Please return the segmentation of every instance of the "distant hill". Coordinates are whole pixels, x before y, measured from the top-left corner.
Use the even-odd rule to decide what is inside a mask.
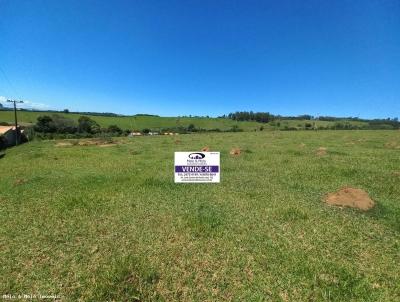
[[[236,125],[244,131],[253,131],[260,128],[263,124],[257,122],[249,121],[240,122],[225,118],[190,117],[162,117],[154,115],[141,114],[132,116],[123,116],[117,115],[113,116],[97,114],[77,113],[69,113],[50,111],[32,111],[22,110],[18,112],[18,122],[25,126],[36,123],[37,117],[43,115],[50,115],[57,114],[62,115],[77,121],[80,116],[87,116],[94,120],[103,127],[107,127],[111,125],[118,125],[121,129],[140,130],[147,128],[153,130],[160,130],[161,128],[188,127],[191,123],[197,128],[205,129],[209,130],[213,129],[228,130]],[[4,111],[0,110],[0,122],[14,123],[14,115],[13,111]]]
[[[72,112],[67,113],[63,111],[40,111],[18,110],[18,120],[21,125],[26,126],[35,124],[38,116],[58,114],[77,121],[80,116],[87,116],[94,120],[102,127],[106,128],[111,125],[116,125],[124,130],[138,130],[149,129],[155,131],[167,128],[177,128],[182,127],[187,128],[190,124],[194,125],[197,129],[226,131],[235,127],[242,131],[275,130],[290,130],[333,129],[400,129],[400,124],[397,119],[382,119],[370,120],[354,118],[322,117],[317,119],[308,115],[304,115],[296,117],[272,116],[267,123],[258,122],[254,120],[240,120],[242,113],[236,113],[236,118],[225,116],[216,118],[206,117],[161,117],[156,115],[146,114],[137,114],[132,116],[120,115],[112,113]],[[0,109],[0,123],[8,123],[12,124],[14,121],[14,112],[8,108]]]

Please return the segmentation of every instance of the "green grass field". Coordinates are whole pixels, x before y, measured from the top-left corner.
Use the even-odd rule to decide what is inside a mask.
[[[97,122],[103,127],[107,127],[111,125],[116,125],[123,129],[137,130],[141,130],[145,128],[149,128],[153,130],[160,130],[161,128],[176,127],[186,127],[193,123],[197,128],[210,129],[218,128],[221,130],[228,130],[234,125],[238,125],[241,130],[248,131],[252,131],[259,128],[263,124],[255,122],[237,122],[229,119],[215,118],[208,118],[170,117],[146,116],[126,116],[112,117],[106,116],[86,115],[88,116]],[[27,125],[36,123],[37,117],[41,115],[49,115],[56,114],[53,112],[40,112],[18,111],[18,119],[23,125]],[[11,123],[14,122],[14,111],[0,111],[0,121]],[[77,121],[82,114],[67,113],[56,113],[58,114]]]
[[[250,131],[259,130],[261,126],[268,130],[278,129],[270,123],[265,124],[249,121],[244,121],[238,122],[233,120],[220,118],[192,117],[193,118],[186,117],[182,118],[174,117],[142,116],[129,116],[111,117],[105,116],[87,115],[98,123],[103,127],[107,127],[111,125],[116,125],[123,129],[140,130],[147,128],[154,130],[160,130],[161,128],[176,127],[187,127],[191,124],[194,124],[196,128],[211,129],[230,130],[235,124],[244,131]],[[304,128],[305,123],[314,123],[319,127],[333,126],[336,122],[326,121],[289,120],[280,120],[280,128],[289,127],[293,127]],[[36,123],[38,115],[51,115],[56,114],[53,112],[42,112],[18,111],[18,120],[23,125],[30,125]],[[0,111],[0,122],[14,123],[14,115],[13,111]],[[65,116],[76,121],[77,121],[82,114],[67,113],[56,113]],[[344,121],[348,123],[361,126],[368,123],[356,121]]]
[[[0,182],[0,294],[57,294],[65,301],[400,301],[400,131],[301,131],[293,132],[265,132],[180,135],[178,145],[175,137],[142,137],[120,139],[118,145],[108,147],[90,146],[57,146],[55,141],[36,141],[9,149],[0,162],[1,171]],[[173,152],[198,150],[206,145],[221,153],[221,184],[173,184]],[[331,207],[321,201],[324,195],[343,186],[351,186],[365,189],[378,205],[368,212]],[[229,156],[231,147],[240,147],[243,152],[239,157]],[[315,149],[326,146],[328,153],[324,156],[315,156]]]

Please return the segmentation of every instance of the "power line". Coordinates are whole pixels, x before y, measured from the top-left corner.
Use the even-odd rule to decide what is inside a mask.
[[[8,99],[7,102],[13,103],[14,107],[15,126],[15,144],[17,147],[19,138],[19,132],[17,119],[17,115],[16,104],[19,103],[24,103],[23,101],[17,100],[12,100]]]

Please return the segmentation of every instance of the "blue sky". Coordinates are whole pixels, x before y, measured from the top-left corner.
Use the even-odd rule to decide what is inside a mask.
[[[295,115],[301,114],[372,117],[400,117],[400,0],[300,1],[204,1],[145,0],[141,1],[74,1],[0,0],[0,101],[6,97],[26,99],[31,107],[84,111],[113,112],[125,114],[150,113],[166,116],[187,115],[206,115],[215,116],[239,110],[268,111],[276,114]]]

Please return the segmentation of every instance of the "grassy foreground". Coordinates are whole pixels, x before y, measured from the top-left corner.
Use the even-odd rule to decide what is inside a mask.
[[[321,301],[400,301],[400,131],[309,131],[304,132],[266,132],[184,135],[177,137],[143,137],[121,140],[120,144],[108,147],[92,146],[55,146],[55,141],[33,142],[7,150],[6,156],[0,160],[0,294],[58,294],[63,301]],[[173,152],[198,150],[206,145],[221,153],[222,175],[220,184],[173,184]],[[329,207],[320,201],[323,195],[346,185],[362,188],[378,203],[374,210],[364,213],[354,210]],[[238,157],[229,156],[231,147],[240,147],[244,152]],[[315,149],[326,146],[328,153],[324,156],[315,156]]]

